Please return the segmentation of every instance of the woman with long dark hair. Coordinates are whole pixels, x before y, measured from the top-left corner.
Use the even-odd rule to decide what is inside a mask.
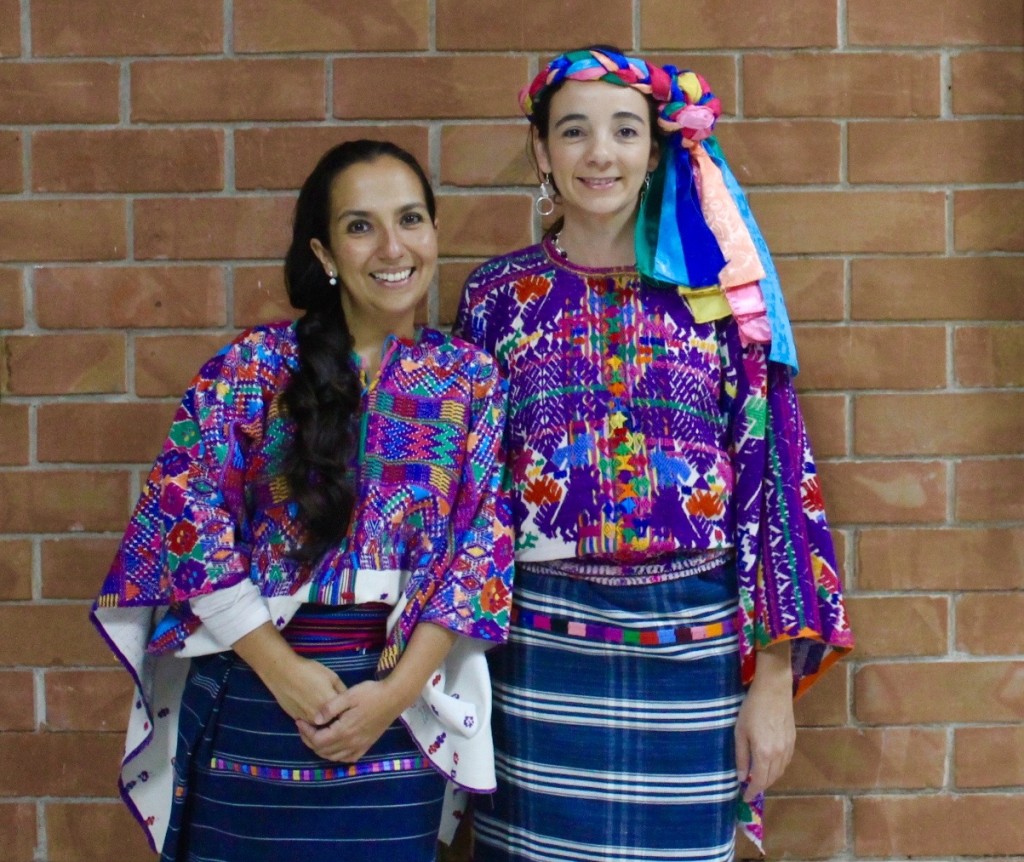
[[[796,356],[770,256],[738,186],[711,134],[721,106],[701,76],[597,46],[556,56],[520,94],[541,182],[540,215],[562,212],[541,243],[491,260],[470,275],[455,331],[494,354],[510,383],[507,449],[516,540],[516,589],[509,645],[492,654],[498,782],[494,803],[475,810],[476,860],[724,862],[733,858],[737,821],[759,842],[762,794],[788,764],[795,735],[792,700],[852,645],[817,477],[792,385]]]
[[[353,140],[327,151],[300,190],[285,270],[289,298],[302,318],[248,329],[204,366],[185,395],[93,611],[93,620],[137,683],[121,777],[122,794],[164,860],[362,859],[432,860],[447,789],[494,790],[485,648],[504,639],[508,623],[512,550],[508,517],[501,487],[505,388],[489,355],[414,322],[434,273],[437,255],[435,202],[428,181],[412,155],[389,143]]]

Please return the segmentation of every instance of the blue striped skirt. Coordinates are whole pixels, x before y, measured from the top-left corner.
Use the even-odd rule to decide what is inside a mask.
[[[474,814],[476,862],[579,862],[679,862],[725,862],[734,858],[735,810],[738,788],[735,770],[734,728],[742,698],[735,627],[737,596],[734,564],[730,561],[709,571],[659,583],[620,586],[543,573],[528,566],[517,566],[514,615],[509,645],[491,653],[498,790],[492,801],[478,800]]]
[[[193,659],[182,702],[175,770],[175,798],[161,862],[255,862],[301,858],[305,862],[330,862],[387,858],[404,862],[427,862],[434,859],[445,781],[425,760],[402,723],[396,721],[362,759],[351,765],[323,760],[303,744],[292,719],[282,710],[254,671],[231,651]],[[348,687],[373,678],[383,644],[388,608],[304,605],[283,633],[299,654],[319,661],[334,670]]]

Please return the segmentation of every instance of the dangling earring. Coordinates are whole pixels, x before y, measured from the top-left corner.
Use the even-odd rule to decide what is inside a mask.
[[[650,187],[651,181],[652,172],[648,172],[646,175],[642,185],[640,196],[642,202],[646,197]]]
[[[332,287],[337,286],[338,282],[337,278],[334,272],[330,271],[328,274],[328,279],[329,283]]]
[[[535,210],[540,216],[545,217],[554,212],[555,208],[555,204],[553,198],[553,187],[551,181],[551,173],[546,173],[540,184],[540,194],[535,203]]]

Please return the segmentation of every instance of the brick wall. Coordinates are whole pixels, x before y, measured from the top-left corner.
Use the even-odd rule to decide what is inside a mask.
[[[129,687],[85,617],[148,463],[162,440],[176,398],[202,360],[239,327],[286,314],[279,271],[295,188],[321,151],[340,138],[366,134],[392,137],[423,157],[440,192],[442,277],[422,317],[450,324],[463,277],[474,261],[528,242],[536,232],[515,91],[553,50],[593,41],[609,41],[704,71],[726,105],[720,136],[777,256],[805,368],[799,379],[845,568],[860,650],[799,704],[802,730],[794,763],[770,804],[770,858],[866,859],[1024,856],[1024,635],[1024,63],[1021,0],[564,0],[385,0],[357,3],[309,0],[0,0],[0,393],[0,861],[149,859],[138,831],[112,796]]]

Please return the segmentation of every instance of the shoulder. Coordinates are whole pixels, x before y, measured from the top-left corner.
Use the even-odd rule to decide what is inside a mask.
[[[294,325],[291,321],[281,321],[248,328],[240,333],[205,363],[193,380],[192,389],[206,396],[223,397],[226,389],[234,391],[240,389],[276,390],[284,377],[290,376],[297,364],[298,354]]]
[[[492,356],[484,350],[460,337],[429,328],[423,328],[420,338],[420,346],[425,348],[425,353],[440,365],[454,369],[459,369],[471,379],[479,381],[489,379],[497,375],[497,366]]]
[[[534,244],[491,259],[479,266],[470,275],[466,283],[471,287],[490,286],[500,283],[512,282],[535,271],[550,269],[551,263],[542,244]]]

